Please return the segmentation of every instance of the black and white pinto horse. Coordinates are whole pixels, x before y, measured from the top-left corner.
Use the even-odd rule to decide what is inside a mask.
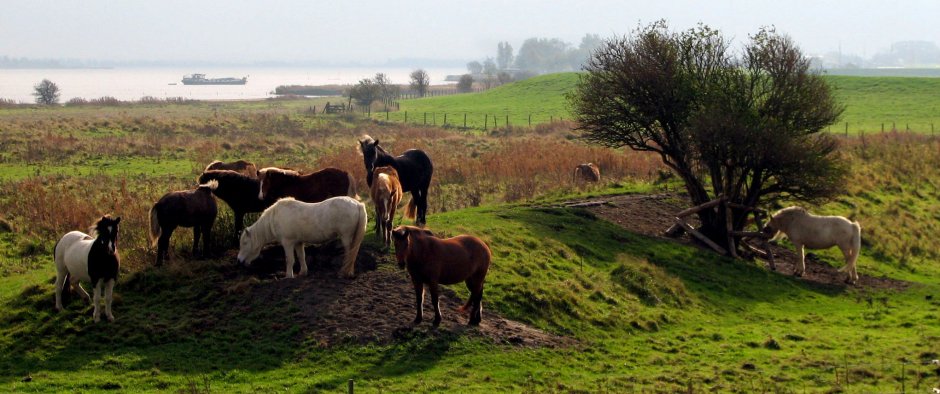
[[[422,226],[426,224],[428,190],[430,185],[433,172],[433,165],[431,159],[423,150],[411,149],[398,156],[393,156],[387,152],[379,145],[379,141],[365,134],[359,141],[359,147],[364,159],[368,185],[371,189],[373,178],[373,171],[375,167],[390,166],[397,171],[403,192],[411,192],[412,198],[405,210],[404,215],[408,218],[415,218],[415,225]]]
[[[89,235],[79,231],[69,232],[59,240],[54,248],[54,257],[57,273],[55,285],[55,305],[57,312],[62,310],[62,293],[66,286],[74,286],[84,300],[89,300],[89,296],[78,281],[91,282],[93,289],[94,321],[99,323],[102,286],[104,287],[105,307],[105,315],[109,321],[115,320],[112,311],[113,288],[118,276],[120,261],[116,246],[120,217],[112,218],[107,214],[97,222]]]

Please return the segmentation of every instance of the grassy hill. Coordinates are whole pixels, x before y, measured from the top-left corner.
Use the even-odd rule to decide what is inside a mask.
[[[589,210],[554,207],[560,199],[622,193],[660,194],[663,188],[643,180],[656,169],[640,154],[593,149],[566,140],[566,133],[475,135],[440,129],[356,121],[345,117],[313,117],[302,108],[236,103],[237,108],[171,107],[165,119],[160,109],[128,107],[113,111],[66,109],[0,111],[0,144],[6,148],[0,173],[0,391],[97,392],[109,390],[195,392],[337,392],[354,378],[358,392],[705,392],[900,392],[902,387],[921,392],[940,385],[933,359],[940,358],[940,247],[932,240],[940,229],[940,140],[900,132],[847,140],[840,148],[852,170],[843,196],[817,210],[853,217],[862,223],[864,244],[858,272],[865,276],[911,282],[907,287],[881,288],[821,284],[766,270],[759,262],[729,259],[690,245],[627,231]],[[314,276],[289,281],[233,265],[234,243],[219,235],[231,230],[231,214],[222,202],[215,243],[223,256],[201,261],[188,258],[189,230],[178,229],[172,242],[176,263],[154,269],[145,234],[147,208],[165,191],[190,187],[196,174],[210,159],[247,157],[263,163],[305,168],[332,165],[362,174],[354,139],[365,132],[380,138],[395,153],[412,146],[428,150],[435,159],[435,182],[431,192],[430,228],[442,235],[475,233],[491,245],[495,257],[484,295],[484,320],[497,314],[575,342],[558,348],[521,345],[511,337],[501,341],[460,328],[393,330],[394,324],[406,325],[413,311],[406,278],[368,231],[365,258],[377,265],[349,283],[332,279],[336,267],[315,269]],[[62,314],[53,312],[51,248],[64,231],[82,228],[103,211],[121,214],[122,277],[115,289],[115,323],[92,324],[90,308],[74,300]],[[570,164],[584,157],[604,157],[607,184],[584,189],[570,183]],[[322,286],[350,297],[365,297],[358,309],[308,310],[338,303]],[[816,253],[816,266],[842,266],[837,250]],[[383,340],[344,335],[361,326],[381,328]],[[318,326],[346,313],[347,326]],[[461,285],[449,287],[458,298],[467,296]],[[76,173],[62,164],[87,164]],[[453,319],[453,308],[445,309],[445,320]]]
[[[533,125],[563,118],[571,119],[564,96],[577,82],[577,73],[560,73],[540,76],[479,93],[401,101],[401,111],[389,114],[389,120],[404,121],[404,111],[408,111],[408,122],[422,124],[427,112],[427,124],[443,125],[445,113],[449,125],[462,127],[465,113],[467,117],[467,127],[482,129],[488,115],[488,128],[493,128],[494,116],[499,127],[504,126],[508,114],[510,124],[516,126],[528,126],[529,114]],[[920,132],[930,132],[932,122],[936,131],[940,130],[940,78],[927,78],[826,76],[832,85],[839,100],[846,105],[846,110],[840,122],[830,128],[831,132],[844,132],[847,121],[849,133],[870,132],[880,132],[883,122],[885,131],[890,131],[892,126],[901,131],[909,129]],[[386,115],[382,113],[372,116],[376,119],[384,120]]]

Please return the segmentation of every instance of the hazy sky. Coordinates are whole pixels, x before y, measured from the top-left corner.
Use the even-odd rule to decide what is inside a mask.
[[[740,41],[764,25],[773,25],[794,38],[808,54],[841,50],[867,56],[886,49],[895,41],[913,40],[940,41],[940,0],[850,1],[660,0],[628,1],[472,1],[274,0],[266,1],[152,0],[0,1],[0,55],[35,58],[70,58],[127,61],[204,61],[243,62],[274,61],[295,62],[310,61],[379,63],[396,58],[475,59],[495,55],[497,41],[507,40],[518,50],[525,37],[557,37],[576,45],[585,33],[596,33],[604,37],[626,34],[638,24],[665,18],[674,29],[685,29],[701,21]]]

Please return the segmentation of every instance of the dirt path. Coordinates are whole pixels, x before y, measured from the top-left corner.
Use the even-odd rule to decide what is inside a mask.
[[[551,334],[503,317],[487,308],[484,297],[483,321],[479,327],[467,327],[467,317],[459,314],[457,310],[464,302],[452,291],[445,288],[440,300],[443,319],[439,329],[432,329],[430,324],[433,314],[429,294],[425,296],[424,321],[416,327],[409,327],[415,315],[414,294],[410,280],[405,270],[399,270],[391,254],[365,248],[361,249],[357,264],[357,277],[353,279],[341,279],[336,276],[338,264],[313,264],[314,261],[326,262],[341,251],[327,247],[319,252],[314,248],[308,248],[308,260],[310,275],[289,280],[284,279],[283,253],[278,247],[266,249],[262,262],[256,261],[249,279],[252,297],[262,297],[275,303],[288,297],[299,308],[294,320],[301,322],[305,336],[312,337],[324,347],[344,342],[367,343],[385,343],[417,334],[438,335],[450,333],[487,338],[496,343],[524,347],[556,347],[576,344],[573,339]],[[242,271],[241,278],[235,273],[229,286],[236,291],[247,290],[238,284],[246,280]]]
[[[568,202],[564,205],[581,205],[597,215],[622,227],[628,231],[665,239],[673,239],[664,237],[663,232],[673,224],[673,218],[676,213],[692,205],[682,194],[665,193],[665,194],[611,196],[589,200]],[[845,286],[846,273],[816,258],[812,253],[807,253],[806,271],[801,279],[827,286]],[[890,278],[869,276],[860,274],[856,287],[867,289],[889,289],[902,290],[908,287],[911,283]],[[770,246],[775,256],[777,272],[786,275],[792,275],[799,263],[799,257],[793,250],[778,246]],[[674,241],[688,244],[695,244],[687,234]],[[697,224],[692,216],[693,226]]]

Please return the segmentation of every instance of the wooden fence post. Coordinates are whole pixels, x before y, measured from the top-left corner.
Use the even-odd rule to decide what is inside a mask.
[[[407,123],[408,122],[408,118],[407,111],[404,111],[404,123]]]
[[[426,117],[426,112],[424,112],[424,117],[423,124],[427,125],[426,124],[427,116]]]
[[[530,113],[528,116],[528,125],[530,128],[532,124],[531,123],[531,117],[532,117]]]
[[[484,131],[486,131],[488,126],[488,114],[485,114]]]
[[[509,127],[510,125],[509,119],[509,115],[507,113],[506,118],[506,127]]]
[[[447,122],[447,115],[445,112],[442,125],[446,126]]]
[[[467,127],[467,115],[465,112],[464,117],[463,127],[466,129]]]

